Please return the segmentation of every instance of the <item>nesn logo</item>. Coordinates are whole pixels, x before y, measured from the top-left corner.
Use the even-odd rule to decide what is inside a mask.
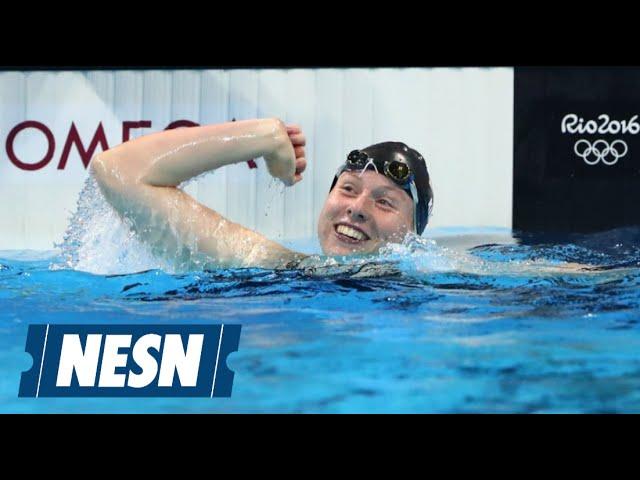
[[[22,374],[19,393],[21,397],[230,397],[234,374],[226,365],[227,356],[238,349],[241,325],[99,325],[41,324],[30,325],[25,349],[33,358],[33,367]]]

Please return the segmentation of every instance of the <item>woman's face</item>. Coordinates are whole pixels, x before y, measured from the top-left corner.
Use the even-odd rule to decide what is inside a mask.
[[[327,255],[344,255],[375,252],[380,247],[389,242],[401,242],[407,233],[413,230],[413,201],[409,195],[388,178],[371,170],[367,170],[362,173],[346,171],[339,178],[333,190],[329,193],[318,221],[318,235],[323,252]]]

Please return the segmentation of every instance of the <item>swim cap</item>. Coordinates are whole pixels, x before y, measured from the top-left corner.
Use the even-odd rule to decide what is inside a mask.
[[[394,172],[384,167],[391,162],[399,162],[408,166],[410,170],[410,177],[406,187],[399,185],[413,200],[415,205],[414,215],[416,232],[421,235],[428,223],[433,201],[433,193],[425,160],[420,153],[401,142],[382,142],[362,149],[351,152],[345,164],[340,167],[334,178],[330,191],[334,188],[338,178],[345,170],[353,170],[353,159],[359,157],[363,159],[364,164],[361,168],[369,168],[373,166],[377,172],[386,176],[398,183],[393,174]],[[418,198],[413,198],[412,189]],[[411,183],[415,187],[410,189]]]

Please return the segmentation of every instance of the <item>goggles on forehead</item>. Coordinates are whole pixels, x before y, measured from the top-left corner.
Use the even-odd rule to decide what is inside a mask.
[[[414,229],[417,233],[417,210],[419,198],[413,173],[408,164],[395,160],[388,160],[384,161],[378,160],[359,150],[353,150],[349,154],[345,163],[338,170],[336,174],[336,178],[346,170],[353,171],[361,171],[361,176],[366,169],[372,167],[377,173],[382,174],[391,180],[411,196],[414,204],[413,213],[414,225]]]
[[[400,186],[405,186],[413,179],[413,175],[409,166],[405,163],[395,160],[387,160],[382,162],[370,156],[365,152],[354,150],[348,154],[346,162],[347,168],[351,170],[363,170],[370,165],[374,167],[377,173],[382,173]]]

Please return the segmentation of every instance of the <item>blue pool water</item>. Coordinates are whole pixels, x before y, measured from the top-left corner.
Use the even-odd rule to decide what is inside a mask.
[[[72,269],[58,250],[49,252],[0,251],[0,412],[640,412],[640,229],[628,228],[608,232],[562,238],[516,238],[507,230],[436,229],[425,232],[425,238],[389,248],[375,259],[353,259],[345,266],[322,265],[301,271],[273,271],[250,269],[174,272],[157,268],[130,274],[145,261],[119,258],[91,267],[86,252],[77,256]],[[23,351],[29,323],[148,323],[239,323],[243,326],[239,350],[227,359],[235,375],[231,399],[18,399],[19,373],[30,368],[31,358]],[[598,267],[588,271],[553,269],[564,262],[586,263]],[[357,275],[374,260],[395,267],[391,270],[371,269],[370,276]],[[312,241],[297,246],[313,251]],[[130,272],[108,272],[115,265]]]

